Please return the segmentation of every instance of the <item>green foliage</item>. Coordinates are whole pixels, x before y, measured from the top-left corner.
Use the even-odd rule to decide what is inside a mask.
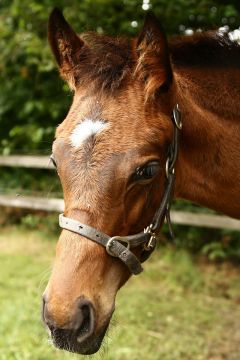
[[[162,234],[161,236],[163,245],[167,246],[170,244],[177,249],[183,249],[187,250],[194,255],[199,254],[199,253],[206,257],[210,260],[215,261],[229,260],[240,262],[240,242],[239,231],[234,231],[219,229],[214,229],[201,227],[189,226],[182,226],[174,225],[175,239],[170,240],[167,226],[165,225],[163,228]],[[199,212],[203,211],[205,212],[208,210],[200,208],[201,209]],[[185,206],[183,205],[182,209],[186,210]],[[195,207],[192,203],[192,207]]]
[[[0,188],[0,193],[8,191],[20,195],[25,195],[29,194],[36,195],[39,193],[44,196],[61,197],[62,193],[61,185],[58,177],[55,171],[50,170],[34,169],[30,169],[5,167],[1,167]]]
[[[56,125],[63,119],[69,107],[72,96],[67,87],[60,79],[47,42],[47,21],[51,10],[56,5],[62,8],[68,20],[77,31],[95,30],[101,33],[135,35],[140,29],[145,13],[142,7],[143,2],[139,0],[100,0],[66,1],[44,0],[40,2],[35,0],[1,0],[0,5],[0,52],[1,56],[0,67],[0,152],[5,154],[23,152],[27,153],[33,150],[41,150],[50,151]],[[219,26],[226,23],[235,28],[240,19],[237,2],[228,4],[222,1],[204,0],[152,0],[150,7],[162,20],[168,34],[181,33],[186,27],[197,28],[210,28]]]
[[[226,236],[222,236],[220,241],[215,240],[204,245],[201,250],[202,254],[206,255],[210,260],[227,260],[231,259],[239,262],[240,260],[240,242],[239,233],[232,233],[232,235],[228,233]]]
[[[51,236],[53,236],[53,234],[59,234],[60,230],[59,227],[58,218],[58,214],[54,213],[48,214],[48,216],[42,212],[38,212],[35,214],[31,212],[32,213],[26,213],[23,217],[22,215],[20,219],[21,227],[24,229],[36,230],[36,229],[43,232],[43,234],[47,234]]]
[[[200,253],[205,256],[210,260],[215,261],[227,260],[238,261],[240,260],[240,240],[239,231],[233,231],[222,229],[217,229],[192,226],[184,226],[174,225],[174,232],[175,236],[173,240],[169,239],[168,227],[164,225],[162,235],[163,244],[167,244],[171,243],[177,249],[186,249],[193,254],[198,254]],[[213,210],[204,208],[198,205],[185,200],[176,200],[172,206],[173,210],[181,210],[188,211],[192,213],[204,213],[215,214]]]

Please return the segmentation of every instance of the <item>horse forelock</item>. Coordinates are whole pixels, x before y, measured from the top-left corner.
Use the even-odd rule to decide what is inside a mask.
[[[81,51],[79,62],[74,68],[69,70],[74,72],[78,80],[78,85],[86,86],[93,85],[98,90],[113,91],[121,86],[124,80],[131,77],[132,71],[134,64],[134,58],[132,51],[131,41],[123,38],[114,38],[92,32],[89,32],[81,34],[81,39],[84,40],[84,45]],[[63,74],[67,69],[62,69]]]

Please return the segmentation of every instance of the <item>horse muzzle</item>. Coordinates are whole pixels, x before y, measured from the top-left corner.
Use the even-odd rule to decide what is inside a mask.
[[[42,318],[51,335],[52,340],[54,345],[59,348],[68,351],[85,355],[95,354],[99,349],[108,327],[113,312],[107,317],[103,325],[100,329],[96,330],[96,318],[94,306],[91,302],[81,296],[76,302],[75,309],[73,314],[66,324],[59,326],[54,320],[53,316],[49,310],[47,302],[43,297],[43,303]]]

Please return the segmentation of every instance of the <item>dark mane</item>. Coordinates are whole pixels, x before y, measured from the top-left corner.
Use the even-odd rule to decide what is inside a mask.
[[[114,38],[103,35],[100,35],[89,31],[88,33],[80,34],[85,43],[81,53],[81,60],[77,66],[77,70],[79,73],[80,84],[89,84],[89,82],[94,82],[98,88],[112,91],[120,86],[125,78],[130,74],[134,64],[131,48],[131,44],[130,40],[122,38]]]
[[[191,36],[184,36],[172,38],[169,43],[171,58],[172,63],[177,66],[193,66],[224,67],[231,66],[239,68],[240,66],[240,45],[235,41],[230,40],[227,34],[220,34],[216,32],[206,32],[202,33],[197,33]]]
[[[136,59],[133,54],[132,44],[130,40],[121,38],[114,38],[98,34],[91,32],[80,35],[85,43],[81,53],[81,60],[74,71],[77,71],[80,84],[87,85],[93,82],[98,89],[113,91],[123,85],[126,79],[131,79],[136,65]],[[226,67],[230,66],[240,68],[240,45],[235,41],[231,41],[227,35],[221,35],[215,32],[207,32],[203,33],[197,33],[191,36],[178,36],[169,40],[169,48],[172,65],[178,67],[199,67],[203,66],[214,67]]]

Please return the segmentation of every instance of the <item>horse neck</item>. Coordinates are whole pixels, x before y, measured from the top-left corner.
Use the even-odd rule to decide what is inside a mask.
[[[182,115],[183,127],[180,145],[179,156],[176,172],[176,188],[175,193],[176,197],[187,199],[234,217],[240,218],[240,204],[239,200],[240,190],[239,184],[240,180],[240,133],[239,129],[240,123],[240,97],[238,91],[240,84],[236,79],[240,79],[240,70],[219,70],[207,69],[203,71],[192,69],[182,69],[175,73],[176,85],[176,101],[179,103]]]

